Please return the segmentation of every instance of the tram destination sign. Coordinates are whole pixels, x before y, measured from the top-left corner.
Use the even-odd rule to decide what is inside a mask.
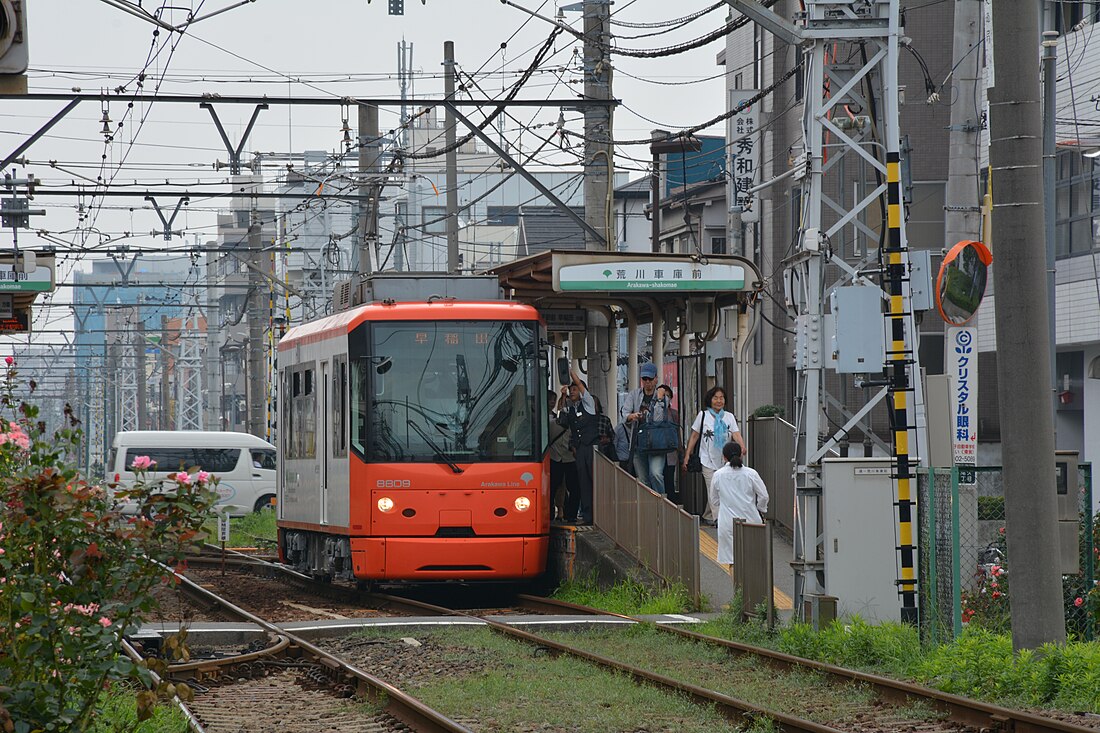
[[[663,259],[658,261],[650,260],[617,261],[613,263],[589,263],[562,265],[555,271],[555,288],[560,292],[585,291],[628,291],[651,292],[697,291],[720,291],[741,290],[745,289],[745,269],[741,265],[726,263],[711,263],[703,264],[687,259],[680,261]]]

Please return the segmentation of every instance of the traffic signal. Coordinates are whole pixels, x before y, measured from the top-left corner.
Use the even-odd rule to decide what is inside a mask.
[[[0,0],[0,75],[17,75],[25,73],[29,60],[26,25],[26,0]]]

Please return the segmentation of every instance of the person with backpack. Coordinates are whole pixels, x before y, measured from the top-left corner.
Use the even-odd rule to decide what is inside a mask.
[[[703,403],[705,408],[699,412],[693,421],[683,464],[684,470],[687,471],[689,458],[697,443],[700,443],[699,457],[707,490],[708,501],[706,509],[701,518],[702,523],[709,526],[717,526],[713,507],[715,503],[712,486],[713,473],[725,464],[723,450],[726,443],[732,441],[740,446],[742,455],[748,454],[736,420],[732,414],[724,410],[726,402],[726,392],[721,386],[714,386],[704,396]]]
[[[594,397],[589,391],[587,385],[575,371],[570,371],[572,382],[569,388],[570,401],[558,415],[558,423],[569,430],[574,451],[579,497],[576,516],[572,516],[567,505],[565,519],[584,525],[593,523],[593,476],[594,450],[600,445],[602,435],[600,415]]]
[[[620,411],[622,421],[629,425],[630,435],[630,453],[636,478],[660,495],[665,493],[664,472],[667,450],[657,451],[652,449],[646,431],[655,431],[658,424],[665,426],[670,424],[670,403],[668,398],[657,390],[657,367],[652,363],[644,363],[639,370],[641,386],[627,393]]]

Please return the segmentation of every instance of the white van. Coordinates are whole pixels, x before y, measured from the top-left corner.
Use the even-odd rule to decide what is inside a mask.
[[[135,457],[146,456],[157,463],[144,474],[147,481],[162,481],[170,474],[198,467],[219,479],[216,489],[219,496],[218,505],[231,505],[230,514],[239,515],[273,506],[276,496],[277,456],[275,447],[262,439],[246,433],[207,431],[122,431],[115,435],[110,458],[111,476],[120,489],[132,487],[137,475],[131,470]],[[122,512],[133,513],[137,511],[136,502],[121,505]]]

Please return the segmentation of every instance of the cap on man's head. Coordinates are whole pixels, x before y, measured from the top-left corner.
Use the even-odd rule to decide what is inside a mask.
[[[657,367],[652,363],[644,363],[640,369],[640,378],[656,378],[657,374]]]

